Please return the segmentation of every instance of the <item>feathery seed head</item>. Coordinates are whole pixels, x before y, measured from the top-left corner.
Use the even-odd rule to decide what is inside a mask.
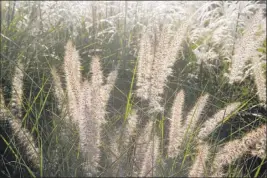
[[[107,83],[106,84],[103,88],[103,102],[107,104],[108,100],[110,96],[110,94],[115,84],[118,74],[118,70],[114,70],[116,71],[112,71],[109,75],[107,79]]]
[[[158,137],[155,135],[153,140],[150,141],[148,147],[144,156],[144,160],[143,161],[141,170],[140,175],[140,177],[153,177],[154,173],[154,170],[156,166],[156,161],[159,154],[159,145],[160,141]]]
[[[24,67],[21,62],[18,62],[18,66],[16,66],[15,71],[15,72],[12,84],[12,92],[11,105],[12,109],[11,110],[13,115],[20,118],[21,116],[22,118],[21,111],[22,104],[23,86],[23,77],[24,75],[22,71]]]
[[[91,81],[92,87],[94,87],[94,89],[98,89],[102,86],[103,82],[103,75],[101,66],[100,62],[100,58],[97,56],[95,56],[92,58],[91,69],[92,76]]]
[[[214,165],[216,169],[217,169],[224,166],[229,164],[237,159],[241,156],[248,151],[248,148],[244,146],[240,140],[233,140],[233,141],[226,143],[224,147],[216,154],[214,161]]]
[[[259,30],[258,26],[263,24],[261,22],[263,18],[261,11],[258,11],[247,24],[245,28],[243,36],[239,39],[237,41],[235,44],[234,50],[234,54],[232,57],[232,65],[230,70],[229,79],[229,83],[240,82],[243,78],[243,71],[245,67],[246,62],[257,55],[257,49],[262,43],[266,36],[261,35],[257,37],[256,34]]]
[[[4,98],[2,94],[2,90],[0,90],[0,98],[1,102],[0,105],[0,109],[1,119],[4,119],[9,118],[8,120],[16,140],[16,144],[18,143],[19,146],[24,149],[26,155],[28,160],[32,163],[35,168],[38,168],[40,165],[39,155],[39,151],[38,149],[35,145],[34,140],[32,136],[28,131],[28,130],[22,127],[21,116],[22,118],[21,111],[22,100],[23,90],[23,67],[22,63],[19,62],[15,69],[15,72],[12,84],[13,88],[12,90],[11,107],[11,113],[9,113],[5,107]]]
[[[239,107],[241,103],[238,102],[227,105],[226,107],[219,111],[214,115],[206,121],[205,122],[198,135],[199,138],[203,140],[204,139],[216,129],[217,125],[221,122]]]
[[[64,98],[64,91],[61,85],[60,77],[59,76],[55,68],[56,67],[52,67],[51,72],[53,80],[54,89],[56,98],[58,101],[58,105],[59,109],[61,109],[64,101],[63,102]]]
[[[253,69],[254,76],[256,87],[258,92],[257,92],[259,100],[263,102],[264,103],[266,103],[266,80],[265,71],[262,70],[262,63],[258,57],[256,56],[252,59]]]
[[[181,146],[183,134],[184,134],[182,130],[182,114],[184,103],[184,92],[182,89],[177,95],[174,101],[172,108],[171,116],[170,120],[169,137],[168,156],[173,158],[177,156],[180,150],[179,149],[180,145]]]
[[[266,133],[262,135],[260,139],[259,137],[259,142],[256,143],[255,148],[254,147],[251,151],[251,155],[261,157],[259,158],[264,159],[266,156]]]
[[[7,125],[10,118],[9,114],[7,113],[9,113],[5,105],[4,98],[1,87],[0,90],[0,124],[6,125],[6,123]]]
[[[149,121],[146,125],[144,129],[142,134],[140,134],[138,140],[137,138],[136,147],[135,153],[136,157],[135,161],[137,166],[139,169],[142,168],[143,163],[144,161],[144,157],[146,153],[150,140],[151,133],[153,128],[153,122],[151,121]]]
[[[206,167],[205,168],[205,163],[207,160],[209,152],[209,145],[207,143],[203,143],[199,145],[198,144],[197,155],[195,159],[194,163],[189,172],[189,177],[202,177],[204,176],[204,172]]]
[[[127,129],[127,133],[126,137],[129,144],[130,141],[130,137],[131,137],[136,135],[136,129],[138,121],[137,119],[138,117],[137,113],[134,109],[127,120],[128,122],[126,129]]]
[[[248,133],[241,139],[242,143],[243,144],[250,149],[250,153],[255,156],[257,155],[257,156],[261,157],[261,158],[266,156],[266,132],[266,125],[262,125],[262,126],[256,129],[251,131]]]
[[[171,75],[172,71],[171,67],[173,66],[176,60],[176,56],[178,51],[182,49],[182,43],[185,37],[185,34],[187,30],[187,25],[182,24],[173,39],[171,33],[170,26],[164,25],[160,33],[158,44],[151,45],[150,39],[148,34],[144,34],[141,43],[139,53],[139,58],[137,76],[137,96],[145,100],[149,100],[150,112],[163,112],[163,107],[161,106],[161,102],[168,76]]]
[[[5,113],[7,112],[5,106],[4,98],[1,87],[0,90],[0,120],[5,120],[5,116],[6,114]]]
[[[39,155],[39,151],[37,147],[35,145],[34,140],[31,134],[24,128],[22,128],[22,124],[20,120],[16,118],[12,118],[14,119],[10,119],[10,125],[13,132],[17,141],[24,149],[24,150],[28,160],[32,162],[34,167],[38,168],[40,165]]]
[[[79,68],[80,70],[80,59],[78,51],[76,50],[71,41],[68,41],[68,42],[65,47],[64,67],[66,82],[67,93],[68,99],[68,104],[70,115],[71,115],[74,122],[75,123],[77,123],[78,118],[77,117],[79,114],[79,98],[81,87],[81,74]]]
[[[136,82],[137,87],[138,87],[136,92],[137,96],[145,100],[147,100],[149,96],[149,92],[151,76],[153,60],[154,58],[154,47],[155,43],[152,39],[151,41],[150,34],[152,32],[145,32],[142,37],[140,47],[138,58],[137,77],[137,84]],[[148,29],[147,29],[148,31],[150,30]]]
[[[210,95],[206,94],[205,95],[200,97],[197,101],[194,106],[189,113],[186,118],[184,127],[186,128],[184,129],[189,129],[189,134],[194,129],[196,124],[199,120],[203,112],[207,102],[208,102],[209,96]]]
[[[248,153],[255,150],[251,150],[251,148],[255,148],[256,144],[260,142],[263,135],[266,136],[266,124],[262,126],[249,132],[244,136],[240,139],[237,139],[229,142],[225,144],[223,148],[216,154],[213,165],[214,165],[215,172],[218,172],[218,170],[222,170],[223,166],[230,164],[234,161],[236,160],[246,153]],[[265,156],[266,154],[266,147],[265,149]],[[254,152],[252,153],[256,153],[258,152]]]

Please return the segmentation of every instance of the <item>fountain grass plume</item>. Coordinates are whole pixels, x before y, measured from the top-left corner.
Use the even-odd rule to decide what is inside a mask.
[[[144,129],[141,133],[137,139],[136,143],[135,156],[136,154],[135,161],[135,166],[136,172],[140,172],[142,168],[145,161],[145,155],[147,151],[150,141],[151,136],[153,129],[153,122],[151,121],[149,121],[146,125]]]
[[[189,172],[189,177],[203,177],[205,172],[206,167],[205,163],[207,160],[209,152],[209,144],[205,142],[200,142],[202,143],[198,143],[197,150],[197,155],[191,168]]]
[[[255,148],[257,144],[261,143],[261,138],[266,137],[266,125],[262,125],[256,129],[249,132],[244,135],[241,139],[237,139],[229,142],[227,143],[219,150],[214,159],[213,166],[214,164],[214,175],[218,175],[218,174],[222,175],[224,173],[217,173],[223,170],[223,166],[229,165],[230,164],[239,158],[243,155],[247,153],[252,153],[250,152],[254,150],[251,148]],[[263,148],[265,154],[261,155],[261,151],[260,153],[260,157],[266,156],[266,148],[267,147]],[[255,154],[258,152],[252,152]]]
[[[182,140],[183,138],[181,137],[182,133],[182,127],[183,129],[182,120],[182,116],[184,101],[184,92],[182,89],[177,95],[175,99],[172,107],[172,111],[170,119],[169,138],[169,143],[170,143],[168,147],[168,155],[169,157],[173,157],[177,156],[177,148],[179,148],[183,140]]]
[[[100,157],[101,132],[102,128],[101,126],[106,123],[105,119],[107,103],[116,80],[117,76],[117,69],[109,74],[106,84],[104,86],[104,75],[101,67],[100,60],[99,56],[93,56],[91,64],[90,70],[92,74],[90,81],[82,80],[82,75],[80,71],[81,66],[80,61],[79,53],[72,44],[69,40],[65,47],[64,69],[65,73],[66,85],[67,91],[69,112],[74,124],[78,125],[79,131],[80,145],[82,153],[86,160],[83,165],[85,171],[88,176],[97,174],[99,165]],[[54,75],[54,81],[58,80]]]
[[[227,105],[226,107],[219,111],[206,121],[205,122],[200,130],[199,135],[198,133],[198,138],[202,140],[206,139],[209,135],[210,134],[214,131],[219,123],[220,123],[233,112],[239,107],[241,103],[237,102]]]
[[[52,66],[51,71],[53,82],[54,89],[55,95],[55,96],[58,102],[58,107],[60,111],[63,107],[64,101],[64,91],[61,84],[60,78],[54,66],[53,68]]]
[[[150,39],[150,35],[152,30],[148,30],[143,36],[141,40],[140,52],[138,57],[137,80],[137,96],[145,100],[149,100],[150,111],[151,113],[156,112],[162,112],[163,108],[161,104],[162,100],[162,96],[167,81],[167,77],[172,74],[172,68],[177,58],[177,53],[183,49],[182,44],[186,36],[187,28],[189,23],[181,23],[173,38],[170,26],[166,25],[163,26],[159,34],[158,43],[156,43],[155,39]]]
[[[253,58],[257,57],[258,53],[257,50],[263,43],[264,39],[266,39],[266,34],[265,32],[265,36],[263,31],[259,33],[263,35],[258,35],[259,31],[259,27],[264,28],[262,23],[263,19],[262,12],[261,10],[255,13],[255,14],[249,21],[246,25],[244,31],[243,35],[239,38],[235,44],[234,49],[234,53],[232,57],[230,73],[229,74],[229,83],[240,82],[244,79],[244,71],[243,73],[246,64],[249,60],[253,60]],[[264,27],[267,24],[265,23]]]
[[[140,173],[140,177],[153,177],[155,175],[155,171],[157,160],[159,153],[159,148],[160,140],[155,134],[154,137],[152,140],[150,140],[148,147],[144,156],[144,160],[142,164],[141,172]]]
[[[21,120],[22,118],[22,106],[23,84],[23,79],[24,75],[22,71],[25,67],[19,62],[15,69],[15,73],[13,78],[12,87],[12,94],[10,104],[10,111],[9,108],[5,106],[2,90],[0,92],[0,98],[1,102],[0,109],[0,114],[1,120],[7,120],[10,126],[11,132],[14,136],[15,140],[15,146],[19,149],[17,150],[22,150],[23,153],[26,159],[30,162],[31,162],[33,167],[35,168],[39,168],[40,164],[40,160],[39,155],[40,150],[36,147],[33,136],[31,134],[26,128],[24,128]]]
[[[77,120],[80,113],[78,107],[79,109],[79,94],[81,90],[81,76],[80,67],[81,67],[79,54],[75,47],[72,43],[71,41],[68,41],[65,47],[64,65],[65,77],[66,85],[68,100],[68,107],[70,115],[74,117],[71,118],[73,119],[75,124],[79,123],[78,122]]]
[[[23,70],[23,66],[21,62],[19,61],[16,67],[15,66],[15,71],[12,83],[12,95],[10,105],[11,103],[11,111],[13,115],[19,118],[23,117],[22,116],[21,110],[22,106],[23,88],[23,76],[24,78]]]
[[[193,108],[192,108],[187,116],[184,124],[182,124],[182,115],[184,104],[184,92],[182,89],[177,95],[175,99],[171,111],[172,109],[172,114],[170,120],[170,131],[169,135],[168,156],[172,158],[173,158],[177,156],[181,150],[182,144],[185,139],[191,134],[196,125],[196,124],[199,120],[210,95],[206,94],[203,96],[199,97]]]

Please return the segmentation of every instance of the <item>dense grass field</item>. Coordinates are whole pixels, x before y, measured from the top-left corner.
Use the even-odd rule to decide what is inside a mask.
[[[1,19],[0,128],[0,177],[100,177],[267,177],[266,140],[267,107],[266,102],[266,1],[80,1],[1,1]]]

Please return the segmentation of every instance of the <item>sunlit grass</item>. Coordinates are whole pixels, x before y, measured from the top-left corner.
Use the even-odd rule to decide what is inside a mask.
[[[142,168],[136,160],[139,154],[136,150],[143,144],[145,148],[148,143],[138,143],[145,135],[147,123],[152,120],[153,126],[150,140],[154,140],[155,135],[160,138],[159,155],[155,160],[153,176],[168,177],[187,177],[197,156],[198,133],[206,119],[222,108],[234,102],[241,102],[240,106],[232,113],[224,117],[205,141],[211,147],[204,171],[205,177],[213,174],[213,162],[217,152],[228,142],[241,138],[249,132],[267,123],[266,110],[266,103],[260,101],[256,83],[251,73],[253,64],[247,63],[245,69],[247,77],[238,83],[230,84],[227,77],[231,66],[231,59],[235,50],[229,47],[232,39],[235,45],[244,30],[244,25],[248,23],[245,19],[261,9],[261,4],[250,1],[242,4],[227,2],[195,2],[195,4],[188,2],[77,2],[25,2],[1,1],[1,69],[0,74],[1,82],[0,87],[3,92],[4,100],[4,109],[12,114],[12,105],[10,101],[12,94],[12,80],[14,76],[14,70],[20,60],[24,64],[23,75],[22,118],[17,118],[13,115],[11,119],[19,119],[22,123],[22,128],[26,129],[33,136],[36,146],[39,150],[38,155],[40,164],[37,170],[27,158],[25,152],[17,142],[8,125],[2,125],[2,121],[8,123],[7,118],[0,118],[0,141],[4,144],[3,151],[1,146],[0,177],[44,177],[48,176],[69,177],[81,177],[88,173],[84,168],[85,158],[80,144],[80,136],[79,125],[66,120],[77,116],[71,116],[70,111],[60,108],[55,93],[51,69],[55,67],[59,75],[64,93],[63,105],[66,109],[71,99],[66,94],[66,77],[63,65],[65,52],[64,47],[69,39],[75,44],[81,58],[80,70],[83,81],[91,79],[92,73],[90,67],[93,56],[99,56],[105,84],[109,73],[114,70],[118,70],[118,76],[109,97],[105,118],[106,123],[101,126],[101,141],[99,147],[101,153],[98,171],[95,176],[115,176],[124,177],[139,176]],[[161,112],[152,112],[149,104],[151,97],[147,100],[138,97],[136,93],[138,73],[140,43],[147,27],[153,29],[151,33],[154,51],[164,47],[158,45],[162,28],[167,24],[171,26],[171,35],[175,36],[176,30],[189,16],[192,20],[187,36],[181,44],[182,48],[177,55],[175,63],[169,68],[174,72],[167,74],[161,105],[165,109]],[[180,89],[185,91],[185,101],[182,121],[184,125],[188,114],[197,102],[198,97],[209,94],[209,98],[201,117],[194,126],[193,122],[188,123],[192,128],[186,130],[180,152],[176,157],[170,158],[167,153],[169,142],[170,113],[175,96]],[[266,166],[266,156],[258,161],[248,152],[224,168],[225,176],[263,177],[267,175]],[[130,117],[137,112],[136,126],[132,136],[128,132]],[[266,39],[258,49],[260,61],[266,61]],[[263,63],[262,71],[266,74],[266,64]],[[200,52],[204,57],[198,56],[196,51]],[[118,152],[111,147],[118,146]],[[215,53],[217,57],[206,55]],[[262,25],[267,22],[262,22],[257,26]],[[237,24],[236,29],[230,29]],[[257,31],[257,36],[262,35]],[[264,31],[263,25],[260,29]],[[195,117],[194,113],[191,119]]]

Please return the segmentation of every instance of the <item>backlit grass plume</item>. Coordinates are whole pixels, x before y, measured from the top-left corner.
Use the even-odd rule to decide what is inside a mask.
[[[242,35],[236,42],[234,48],[234,54],[232,57],[231,67],[229,75],[229,83],[239,82],[245,79],[249,73],[249,71],[243,73],[247,62],[251,61],[256,85],[258,92],[259,99],[264,102],[266,102],[266,81],[265,74],[261,67],[262,62],[259,57],[259,53],[257,50],[261,47],[263,43],[266,38],[266,18],[262,14],[262,10],[258,10],[255,14],[248,22],[245,27],[244,31]]]
[[[22,70],[23,70],[23,66],[21,62],[20,63],[19,61],[18,66],[15,67],[15,72],[12,83],[12,90],[11,107],[11,111],[13,115],[20,118],[22,117],[21,112],[22,103],[23,89],[23,75],[24,77]]]
[[[144,156],[144,162],[143,160],[141,171],[139,176],[142,177],[151,177],[155,176],[155,172],[157,159],[159,154],[159,147],[160,141],[158,137],[156,136],[154,136],[150,141],[148,147]]]
[[[6,109],[5,106],[6,108],[3,94],[1,87],[0,89],[0,117],[1,121],[5,121],[7,119],[6,116]]]
[[[53,80],[53,84],[54,88],[55,96],[58,102],[58,106],[59,110],[63,109],[64,106],[65,108],[64,103],[64,91],[61,85],[60,77],[59,76],[54,66],[53,68],[52,66],[51,71],[51,72]]]
[[[252,149],[256,147],[256,145],[260,144],[260,143],[265,136],[266,139],[266,125],[262,125],[256,129],[251,131],[244,135],[241,139],[237,139],[229,142],[224,145],[215,156],[213,164],[214,166],[214,175],[223,175],[223,167],[230,164],[239,158],[243,155],[247,153],[251,153]],[[263,148],[262,149],[264,153],[260,152],[259,151],[259,156],[261,157],[265,156],[266,158],[266,148],[267,147]],[[253,152],[254,156],[258,152]]]
[[[4,101],[2,90],[0,90],[0,98],[1,102],[0,109],[0,119],[3,121],[7,121],[10,127],[11,131],[11,132],[14,136],[15,140],[14,144],[18,150],[22,152],[25,155],[21,155],[27,160],[30,161],[35,168],[39,168],[40,165],[39,150],[36,146],[34,140],[33,136],[31,134],[27,129],[23,127],[22,122],[22,108],[23,86],[23,78],[24,76],[22,71],[24,70],[23,66],[20,62],[15,68],[15,73],[13,78],[12,87],[12,95],[9,107],[6,107]]]
[[[153,30],[148,29],[142,37],[138,59],[137,84],[137,96],[145,100],[149,100],[149,104],[152,112],[160,112],[164,110],[161,104],[162,96],[167,81],[167,77],[173,73],[171,68],[174,64],[176,60],[177,53],[183,48],[182,45],[183,42],[186,37],[186,35],[188,24],[183,21],[173,37],[171,31],[170,26],[166,25],[163,26],[162,29],[158,35],[151,35],[151,31]],[[158,42],[155,41],[155,36],[159,37],[158,38]],[[151,40],[151,36],[153,37]]]
[[[224,166],[226,166],[232,163],[236,160],[241,157],[245,154],[249,154],[255,156],[257,156],[263,159],[266,157],[266,125],[262,125],[262,126],[245,134],[242,138],[230,141],[226,143],[223,147],[219,147],[219,151],[215,155],[214,161],[212,163],[213,167],[211,173],[213,177],[220,177],[225,176],[224,170]],[[209,161],[208,160],[209,149],[209,145],[206,141],[200,140],[205,138],[204,135],[208,136],[210,134],[204,134],[203,129],[207,127],[203,127],[199,134],[198,147],[197,151],[197,155],[193,165],[190,170],[189,175],[191,177],[204,177],[204,170],[207,169],[207,174],[210,170],[210,168],[206,167],[205,162]],[[229,105],[225,108],[227,114],[223,118],[228,117],[227,115],[234,110],[233,109],[239,105],[238,103],[234,103]],[[216,118],[220,118],[222,117],[218,117],[224,109],[215,114],[207,123],[208,124]],[[207,133],[211,133],[211,130],[214,130],[214,126],[213,129],[208,129]],[[227,112],[227,108],[230,110]]]
[[[193,108],[189,112],[183,125],[183,120],[182,116],[184,105],[184,92],[182,89],[177,95],[174,101],[171,112],[170,124],[169,131],[169,143],[167,153],[168,157],[175,158],[180,152],[182,147],[185,140],[186,140],[187,136],[193,134],[195,128],[196,130],[196,125],[201,117],[208,100],[209,96],[208,94],[201,96],[196,102]],[[215,130],[217,125],[222,122],[225,118],[229,117],[234,111],[236,111],[240,103],[236,102],[228,105],[223,109],[219,111],[206,121],[203,126],[200,130],[198,134],[198,139],[196,143],[197,145],[197,155],[195,160],[189,172],[190,177],[200,176],[200,177],[204,175],[205,166],[205,162],[209,153],[209,147],[208,143],[204,140]]]
[[[205,169],[207,169],[206,165],[205,165],[208,157],[209,151],[209,144],[205,142],[200,142],[197,148],[197,155],[191,168],[189,173],[189,177],[203,177],[205,172]]]
[[[182,134],[182,130],[181,130],[183,126],[182,123],[182,116],[184,101],[184,92],[182,89],[177,95],[175,99],[172,107],[172,111],[170,119],[169,138],[169,143],[170,143],[168,147],[168,156],[173,157],[177,156],[177,149],[180,145],[182,141],[181,134]]]
[[[182,89],[177,95],[174,101],[172,108],[172,114],[170,120],[170,127],[168,152],[168,156],[174,158],[172,157],[176,157],[179,154],[182,144],[187,135],[192,134],[192,132],[195,127],[198,120],[199,120],[208,100],[209,95],[207,94],[203,96],[200,97],[191,110],[187,116],[184,125],[182,122],[183,119],[182,116],[184,101],[184,92]]]
[[[131,167],[132,161],[134,161],[130,158],[134,157],[133,152],[135,144],[134,143],[135,138],[136,140],[137,134],[138,115],[136,111],[137,110],[131,110],[131,112],[128,116],[128,117],[123,123],[120,129],[116,129],[116,133],[115,134],[111,139],[110,146],[111,156],[113,175],[116,176],[120,176],[127,175],[126,167]]]
[[[138,60],[139,60],[138,63],[137,82],[136,84],[138,88],[136,91],[137,96],[146,100],[149,99],[149,90],[150,84],[149,82],[151,78],[153,61],[154,57],[154,50],[155,42],[150,36],[151,32],[149,28],[148,28],[146,32],[143,34],[140,45]]]
[[[65,47],[64,67],[66,83],[67,94],[68,98],[68,105],[70,114],[73,116],[72,118],[76,124],[78,122],[77,120],[80,113],[78,107],[79,109],[80,104],[79,103],[79,98],[81,87],[81,74],[80,69],[81,65],[80,62],[80,58],[78,52],[73,45],[71,41],[68,41],[68,42]]]
[[[265,76],[266,71],[264,71],[262,65],[264,65],[262,61],[256,56],[255,56],[252,61],[253,68],[254,80],[256,85],[257,93],[259,100],[264,102],[265,104],[266,102],[266,74]]]
[[[206,139],[209,135],[210,134],[215,130],[218,125],[218,124],[222,123],[222,122],[225,118],[229,117],[229,115],[233,112],[237,110],[238,106],[240,106],[240,103],[238,102],[234,103],[232,103],[226,106],[226,107],[219,111],[206,121],[205,122],[199,132],[198,137],[198,138],[202,140]]]
[[[149,121],[144,128],[144,129],[139,136],[139,138],[137,139],[135,151],[135,168],[138,176],[142,171],[142,169],[146,169],[143,167],[145,167],[144,165],[146,161],[145,158],[145,156],[147,152],[149,147],[152,134],[154,134],[153,131],[153,122],[151,121]],[[152,149],[151,147],[150,149]]]
[[[99,148],[101,141],[101,127],[105,122],[106,107],[109,97],[117,76],[117,71],[111,72],[107,78],[107,82],[104,86],[104,77],[103,72],[101,68],[100,62],[100,58],[96,56],[93,57],[91,64],[91,72],[92,74],[91,81],[83,80],[81,75],[80,68],[81,68],[80,59],[78,52],[73,45],[71,41],[69,41],[65,48],[64,67],[66,79],[66,86],[68,98],[68,104],[70,115],[74,122],[79,127],[80,146],[82,153],[86,159],[86,161],[84,164],[84,168],[88,175],[96,174],[99,162],[100,152]],[[57,80],[55,76],[55,80]]]

